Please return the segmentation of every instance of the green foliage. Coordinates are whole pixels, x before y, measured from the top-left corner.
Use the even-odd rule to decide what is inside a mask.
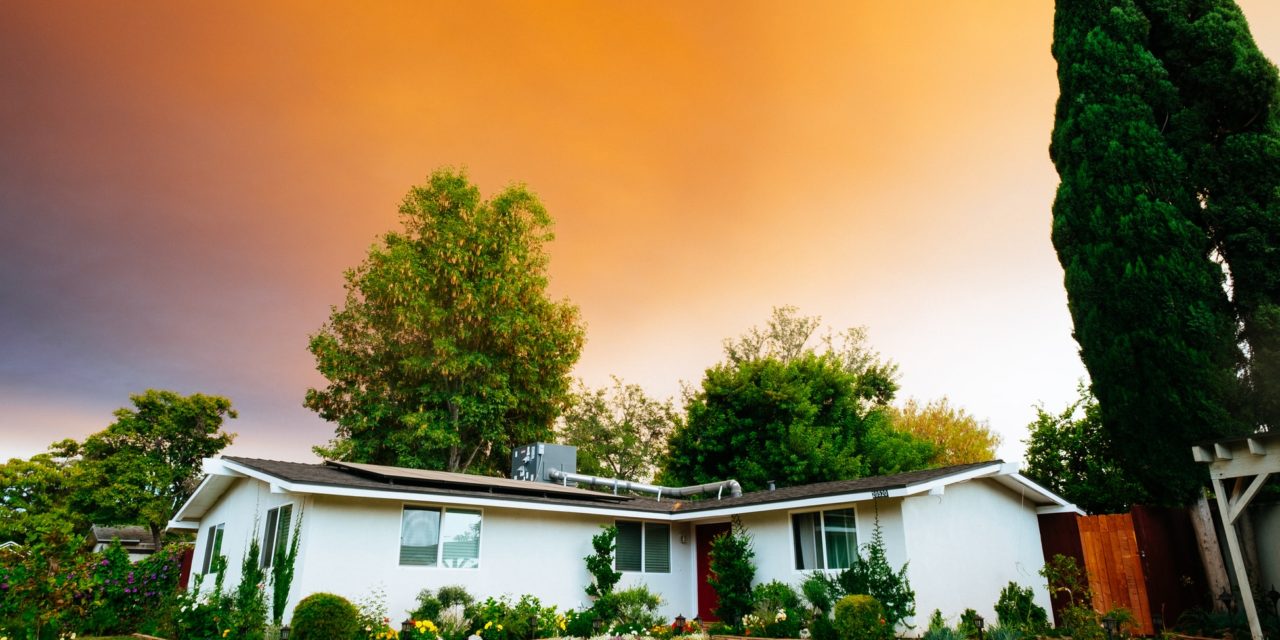
[[[358,612],[357,624],[358,628],[357,637],[363,640],[382,640],[391,635],[390,619],[386,602],[387,598],[384,590],[379,586],[375,586],[367,595],[353,603]]]
[[[1125,0],[1114,2],[1058,2],[1055,17],[1053,53],[1057,61],[1060,89],[1050,153],[1061,179],[1053,209],[1052,239],[1064,272],[1074,331],[1111,444],[1109,456],[1144,491],[1131,497],[1133,502],[1179,505],[1196,498],[1207,472],[1186,453],[1193,442],[1240,432],[1243,394],[1238,373],[1245,359],[1237,344],[1237,320],[1223,286],[1223,271],[1209,256],[1216,247],[1203,228],[1202,192],[1196,188],[1184,146],[1176,140],[1184,90],[1172,82],[1169,70],[1150,49],[1153,26],[1140,7],[1156,3]]]
[[[80,633],[103,634],[125,634],[143,630],[154,632],[159,621],[171,615],[177,592],[180,560],[184,547],[178,546],[162,549],[136,563],[131,563],[128,554],[117,540],[99,554],[89,554],[77,573],[88,577],[89,589],[79,593],[80,598],[87,606],[87,617],[75,626]]]
[[[1144,490],[1119,464],[1109,432],[1103,428],[1101,413],[1096,400],[1083,382],[1078,387],[1079,398],[1059,414],[1053,414],[1038,405],[1036,421],[1028,426],[1025,475],[1091,513],[1109,513],[1124,512],[1144,494]]]
[[[752,584],[755,575],[754,554],[751,538],[739,519],[735,517],[730,529],[715,537],[710,543],[709,562],[710,574],[707,579],[708,583],[717,594],[718,606],[714,612],[722,621],[735,626],[739,625],[743,617],[752,611]]]
[[[271,619],[276,626],[280,625],[285,611],[295,571],[296,559],[299,547],[302,521],[302,513],[297,513],[288,545],[278,545],[275,550],[271,568],[270,583],[272,588],[271,609]]]
[[[663,599],[658,595],[651,592],[646,584],[618,591],[614,594],[617,605],[617,616],[615,628],[624,628],[637,629],[646,634],[650,628],[664,624],[664,620],[657,615],[657,610],[663,603]]]
[[[548,299],[546,243],[552,239],[550,216],[532,193],[520,186],[510,187],[486,201],[462,172],[438,170],[422,185],[411,188],[400,208],[404,231],[388,233],[370,249],[365,262],[346,272],[346,302],[310,340],[309,348],[329,386],[307,390],[305,405],[336,424],[336,440],[316,452],[326,457],[409,467],[484,472],[505,472],[513,445],[551,440],[552,422],[567,402],[571,369],[580,354],[585,334],[575,305]]]
[[[888,562],[884,547],[883,534],[877,517],[871,542],[862,546],[862,553],[854,556],[850,567],[839,574],[838,581],[845,594],[864,594],[872,596],[880,605],[891,630],[915,614],[915,594],[906,575],[907,569],[906,563],[896,573]]]
[[[755,586],[752,592],[753,612],[747,616],[743,626],[752,636],[775,638],[797,638],[807,619],[801,608],[801,598],[794,588],[787,584],[775,580]]]
[[[1020,631],[1027,635],[1034,636],[1042,634],[1048,627],[1048,619],[1046,610],[1034,602],[1034,591],[1029,587],[1022,587],[1012,580],[1002,590],[994,607],[1000,627]]]
[[[442,611],[454,606],[470,607],[474,602],[474,598],[463,586],[453,585],[444,586],[433,592],[430,588],[422,589],[417,597],[418,606],[409,613],[411,618],[415,620],[436,620],[440,615]]]
[[[76,490],[73,472],[74,460],[57,450],[33,456],[28,460],[14,458],[0,465],[0,540],[13,541],[25,546],[37,541],[42,533],[55,526],[66,527],[73,531],[87,532],[90,524],[80,512],[71,509],[71,494]],[[75,442],[69,442],[74,448]]]
[[[836,599],[844,594],[837,579],[824,571],[815,571],[807,574],[801,585],[801,591],[805,599],[815,611],[823,616],[829,615]]]
[[[1046,579],[1051,595],[1064,597],[1068,604],[1088,607],[1091,603],[1092,597],[1084,572],[1079,566],[1075,558],[1056,553],[1038,572]]]
[[[964,638],[971,639],[976,639],[979,635],[979,626],[978,622],[980,616],[975,609],[967,608],[961,614],[959,622],[957,626],[957,633]]]
[[[292,639],[301,640],[350,640],[356,636],[359,623],[359,612],[353,604],[341,596],[328,593],[314,593],[301,600],[295,608],[291,618]]]
[[[75,450],[82,456],[76,464],[75,490],[71,495],[73,508],[95,524],[146,524],[157,540],[172,516],[194,491],[202,477],[201,465],[204,459],[215,455],[232,442],[234,435],[221,430],[224,419],[237,417],[228,398],[198,394],[185,396],[169,391],[148,390],[130,397],[133,407],[115,411],[116,421],[101,432],[91,435]]]
[[[592,537],[593,553],[584,558],[588,572],[592,577],[592,582],[587,585],[586,592],[593,600],[592,611],[595,619],[599,619],[602,624],[608,624],[617,617],[617,603],[613,593],[614,587],[621,578],[622,573],[614,569],[614,556],[616,549],[617,526],[602,526],[602,532]]]
[[[623,383],[621,379],[613,377],[613,387],[591,390],[580,382],[574,390],[571,402],[563,414],[563,422],[558,436],[561,442],[577,447],[577,468],[579,473],[645,481],[651,480],[656,470],[655,464],[665,456],[668,439],[681,418],[670,401],[660,402],[648,397],[639,385]]]
[[[559,635],[563,618],[559,616],[554,606],[544,608],[537,597],[525,595],[514,603],[506,596],[496,599],[491,597],[468,608],[466,615],[470,620],[476,634],[480,635],[486,640],[522,640]]]
[[[241,580],[233,592],[231,602],[231,620],[227,626],[236,637],[248,640],[261,640],[266,622],[267,612],[265,597],[265,575],[260,563],[260,547],[256,536],[252,536],[241,564]]]
[[[746,490],[762,490],[770,480],[788,486],[922,468],[934,454],[932,445],[892,428],[885,407],[896,389],[896,365],[882,362],[877,354],[865,346],[865,331],[856,328],[836,337],[829,333],[817,347],[808,344],[820,320],[798,316],[791,306],[776,309],[767,329],[752,329],[740,339],[725,342],[725,361],[707,370],[699,388],[685,395],[686,422],[674,430],[660,480],[664,484],[693,484],[736,478]]]
[[[596,621],[598,617],[594,610],[588,609],[580,612],[571,610],[565,613],[565,622],[564,635],[579,638],[590,638],[600,634],[596,629]]]
[[[838,600],[834,607],[833,626],[838,640],[888,640],[893,638],[893,625],[888,622],[881,604],[874,597],[867,595],[847,595]]]
[[[922,640],[961,640],[963,637],[958,631],[949,627],[944,620],[940,610],[935,609],[930,617],[927,629],[921,636]]]
[[[1201,206],[1194,219],[1231,272],[1231,303],[1239,323],[1241,341],[1248,345],[1244,379],[1248,386],[1250,418],[1258,423],[1280,426],[1280,285],[1280,168],[1280,77],[1254,41],[1241,9],[1231,0],[1141,0],[1137,3],[1151,24],[1146,44],[1177,91],[1177,103],[1161,106],[1168,123],[1163,132],[1172,147],[1186,159],[1186,180]]]

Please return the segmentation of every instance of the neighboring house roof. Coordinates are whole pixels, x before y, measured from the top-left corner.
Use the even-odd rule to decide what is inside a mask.
[[[7,541],[0,544],[0,550],[6,550],[10,549],[15,550],[21,549],[22,545],[14,541]]]
[[[128,551],[135,553],[147,553],[156,550],[156,541],[149,527],[141,526],[132,526],[114,527],[94,525],[91,529],[94,543],[106,545],[111,543],[114,539],[119,539],[123,548]]]
[[[1019,494],[1043,512],[1060,511],[1080,512],[1075,506],[1017,473],[1016,467],[999,460],[890,475],[788,487],[720,499],[677,500],[617,495],[552,484],[483,476],[329,461],[320,465],[237,457],[227,457],[205,460],[206,478],[170,524],[172,528],[193,528],[237,478],[250,477],[270,484],[272,491],[382,499],[437,502],[673,520],[693,520],[732,514],[811,506],[931,493],[939,496],[948,484],[989,477]]]

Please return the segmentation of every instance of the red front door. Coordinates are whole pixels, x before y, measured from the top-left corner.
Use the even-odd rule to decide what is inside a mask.
[[[695,530],[696,544],[696,564],[698,616],[703,621],[716,621],[720,620],[713,613],[718,606],[718,598],[716,593],[707,582],[710,575],[710,559],[711,541],[720,534],[729,531],[731,526],[728,522],[697,525]]]

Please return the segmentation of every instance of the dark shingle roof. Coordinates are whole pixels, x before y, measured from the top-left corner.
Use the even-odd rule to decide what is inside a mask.
[[[764,504],[839,495],[860,494],[903,488],[1002,463],[998,460],[890,475],[778,488],[772,491],[757,491],[737,497],[713,498],[691,501],[658,500],[652,497],[619,496],[582,490],[571,494],[561,491],[559,485],[521,481],[517,488],[510,479],[436,472],[429,476],[434,479],[416,481],[410,477],[388,477],[330,464],[311,464],[228,456],[224,459],[292,483],[346,488],[480,498],[572,506],[587,506],[655,513],[688,512]],[[462,476],[452,483],[449,476]]]

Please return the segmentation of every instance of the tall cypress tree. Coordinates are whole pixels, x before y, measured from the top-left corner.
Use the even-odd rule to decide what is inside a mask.
[[[1137,0],[1152,22],[1149,50],[1162,61],[1179,93],[1180,108],[1171,116],[1168,138],[1188,162],[1190,181],[1204,207],[1201,224],[1231,272],[1231,294],[1249,356],[1246,378],[1251,392],[1248,418],[1280,428],[1280,112],[1280,79],[1275,68],[1255,44],[1244,16],[1233,0]]]
[[[1201,213],[1195,190],[1186,183],[1186,162],[1164,137],[1166,122],[1178,107],[1178,94],[1161,62],[1146,48],[1150,24],[1133,0],[1070,0],[1057,3],[1053,49],[1061,88],[1050,152],[1061,179],[1053,209],[1053,241],[1062,266],[1077,341],[1114,448],[1110,455],[1144,487],[1147,495],[1134,496],[1135,502],[1175,504],[1190,500],[1201,485],[1201,474],[1188,452],[1190,442],[1232,431],[1241,355],[1235,341],[1235,324],[1218,266],[1208,259],[1213,246],[1200,226]]]

